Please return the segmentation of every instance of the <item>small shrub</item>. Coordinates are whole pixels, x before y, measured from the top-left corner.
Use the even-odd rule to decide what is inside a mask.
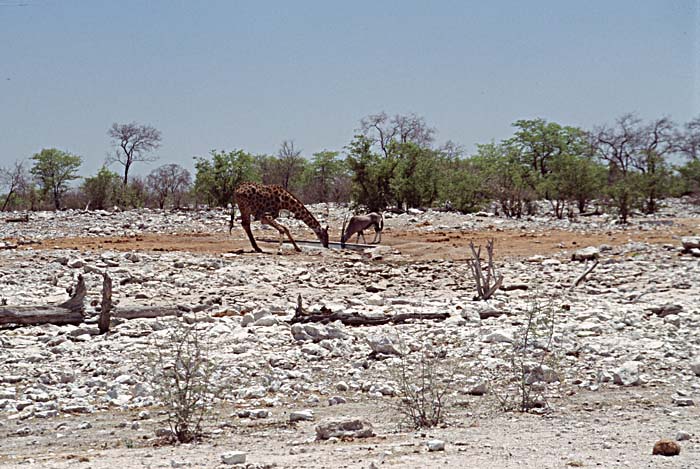
[[[447,399],[449,391],[450,375],[448,363],[445,359],[446,352],[423,346],[411,355],[405,346],[401,348],[407,350],[393,362],[391,370],[394,379],[398,385],[398,400],[395,405],[395,409],[409,425],[416,429],[436,426],[444,422],[448,405]]]
[[[161,401],[167,412],[167,421],[174,438],[181,443],[190,442],[202,437],[202,424],[212,404],[222,394],[223,386],[216,383],[214,377],[217,366],[210,356],[210,348],[203,338],[203,334],[196,328],[197,324],[189,325],[178,319],[175,326],[164,339],[154,341],[155,350],[148,358],[149,363],[147,379],[153,390],[155,397]]]
[[[515,335],[509,349],[506,369],[497,371],[497,375],[491,377],[491,390],[503,411],[511,411],[528,412],[536,408],[550,408],[545,396],[549,385],[560,382],[556,371],[557,356],[554,341],[557,308],[550,302],[544,304],[535,300],[528,309],[526,319]]]

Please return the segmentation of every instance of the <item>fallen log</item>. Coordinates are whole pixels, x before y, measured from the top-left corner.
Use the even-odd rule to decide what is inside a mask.
[[[327,324],[335,321],[339,321],[345,325],[350,326],[371,326],[389,324],[401,324],[411,320],[444,320],[449,317],[449,313],[403,313],[387,316],[366,316],[360,313],[333,312],[324,306],[319,312],[308,312],[303,309],[301,302],[301,296],[299,294],[295,314],[289,321],[290,324],[301,323],[316,323]]]
[[[84,299],[87,293],[86,286],[82,275],[79,275],[77,284],[73,289],[71,297],[66,301],[58,305],[16,306],[0,306],[0,325],[37,325],[44,324],[65,325],[69,324],[74,325],[79,325],[85,320],[84,307]]]
[[[30,215],[26,214],[23,216],[11,218],[7,218],[4,220],[8,223],[15,223],[28,222],[29,220],[29,216]]]

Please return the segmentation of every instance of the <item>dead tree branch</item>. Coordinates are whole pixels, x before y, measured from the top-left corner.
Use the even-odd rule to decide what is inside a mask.
[[[576,287],[577,287],[579,283],[583,281],[590,272],[599,264],[599,260],[595,260],[592,265],[577,278],[573,283],[570,288],[570,290],[572,290]]]
[[[475,247],[473,241],[469,242],[472,258],[467,261],[475,281],[477,290],[477,295],[474,299],[485,300],[489,299],[501,286],[503,281],[503,276],[496,273],[493,257],[494,240],[492,239],[487,242],[486,251],[487,249],[487,264],[485,273],[482,267],[481,254],[481,246]]]

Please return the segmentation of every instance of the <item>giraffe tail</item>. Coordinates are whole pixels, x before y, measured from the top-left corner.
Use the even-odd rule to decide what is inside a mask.
[[[236,204],[234,203],[231,208],[231,214],[229,224],[229,235],[231,234],[234,223],[235,217],[235,208]]]

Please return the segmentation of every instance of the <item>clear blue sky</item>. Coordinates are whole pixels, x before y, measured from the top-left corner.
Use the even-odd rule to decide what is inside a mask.
[[[509,137],[516,119],[540,117],[563,124],[587,127],[612,121],[625,112],[637,112],[645,120],[666,115],[683,123],[700,114],[700,50],[698,1],[686,0],[664,1],[591,0],[583,2],[541,1],[226,1],[0,0],[0,166],[30,156],[43,148],[54,147],[83,156],[82,175],[95,174],[110,151],[107,130],[113,122],[140,122],[159,128],[164,138],[157,163],[134,165],[134,171],[143,175],[160,164],[176,162],[192,170],[192,156],[205,155],[212,149],[242,149],[255,153],[275,153],[284,139],[293,139],[306,156],[323,149],[340,150],[350,141],[362,117],[376,112],[417,113],[438,130],[438,143],[450,139],[472,150],[476,144]]]

